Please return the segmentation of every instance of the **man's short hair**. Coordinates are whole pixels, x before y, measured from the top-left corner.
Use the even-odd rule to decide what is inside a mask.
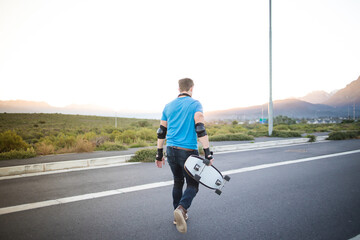
[[[181,92],[185,91],[189,91],[192,86],[193,88],[194,84],[194,83],[192,79],[188,78],[182,78],[184,79],[180,79],[179,82],[179,88]]]

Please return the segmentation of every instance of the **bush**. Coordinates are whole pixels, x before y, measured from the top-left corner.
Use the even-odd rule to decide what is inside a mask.
[[[152,148],[150,149],[143,149],[136,152],[135,154],[136,155],[131,158],[130,162],[154,162],[156,158],[157,150],[156,148]]]
[[[22,138],[13,131],[9,130],[8,131],[1,133],[0,134],[0,153],[3,152],[9,152],[13,150],[25,150],[30,147],[29,146]]]
[[[10,150],[12,151],[0,153],[0,160],[17,159],[22,159],[35,157],[37,155],[34,149],[31,147],[32,148],[28,148],[25,150]]]
[[[118,151],[127,150],[128,148],[120,143],[114,142],[106,142],[102,144],[96,148],[96,150],[101,151]]]
[[[52,144],[44,142],[40,142],[35,145],[37,154],[41,155],[45,155],[54,154],[55,152],[55,148]]]
[[[273,131],[271,137],[277,137],[286,138],[297,137],[301,137],[301,136],[300,132],[292,131]]]
[[[142,141],[135,143],[130,145],[130,148],[136,148],[145,147],[149,146],[146,142]]]
[[[80,138],[79,137],[76,141],[75,148],[74,146],[74,151],[78,153],[87,152],[93,152],[95,149],[95,144],[86,139]]]
[[[136,136],[142,140],[147,141],[155,141],[157,140],[157,136],[156,131],[153,130],[148,128],[142,128],[137,131]]]
[[[119,141],[123,143],[130,144],[135,142],[136,138],[136,132],[133,130],[125,130],[121,135],[116,138],[116,141]]]
[[[268,131],[257,131],[249,130],[247,134],[251,136],[256,137],[268,136]]]
[[[217,135],[209,137],[209,140],[212,141],[239,141],[254,140],[254,137],[244,134],[238,133],[236,134],[225,134]]]
[[[316,136],[314,135],[308,135],[305,137],[310,139],[309,140],[308,142],[315,142],[316,140]]]
[[[360,131],[336,131],[338,132],[334,132],[330,133],[328,138],[326,139],[329,140],[342,140],[351,139],[360,138]]]

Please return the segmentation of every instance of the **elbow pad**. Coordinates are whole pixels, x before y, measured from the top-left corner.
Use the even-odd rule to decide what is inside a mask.
[[[204,123],[199,122],[199,124],[198,122],[195,126],[195,130],[197,134],[198,138],[202,137],[207,135],[206,129],[205,128]]]
[[[160,125],[160,127],[157,131],[157,135],[158,139],[165,139],[167,132],[167,128],[162,125]]]

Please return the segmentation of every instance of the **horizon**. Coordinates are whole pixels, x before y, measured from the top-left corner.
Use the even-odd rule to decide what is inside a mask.
[[[0,40],[0,76],[1,82],[0,99],[5,101],[19,99],[28,101],[45,102],[56,107],[64,107],[72,104],[104,106],[118,111],[161,112],[164,106],[178,95],[177,81],[181,78],[190,77],[195,81],[194,97],[202,103],[205,112],[264,104],[268,101],[268,1],[231,1],[224,3],[213,1],[184,1],[180,3],[172,3],[164,0],[132,2],[90,1],[86,3],[79,1],[9,1],[0,1],[0,32],[4,35]],[[310,92],[321,90],[328,92],[343,88],[359,76],[360,56],[360,17],[358,13],[360,2],[353,0],[320,1],[300,0],[289,1],[277,0],[273,5],[273,99],[299,98]]]

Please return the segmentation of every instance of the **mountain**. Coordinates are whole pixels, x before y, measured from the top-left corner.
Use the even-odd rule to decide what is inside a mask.
[[[6,112],[7,113],[54,113],[71,114],[88,115],[105,116],[114,117],[115,115],[118,117],[136,118],[147,119],[158,119],[161,117],[161,113],[145,113],[123,112],[116,112],[112,109],[96,105],[92,105],[88,104],[85,105],[73,104],[63,107],[56,107],[52,106],[45,102],[41,102],[18,100],[13,100],[9,101],[0,101],[0,113]]]
[[[12,100],[10,101],[0,101],[0,112],[19,113],[26,113],[30,112],[43,113],[56,113],[58,108],[51,106],[45,102],[23,101],[25,100]]]
[[[360,75],[359,78],[349,84],[344,88],[335,92],[329,93],[322,91],[318,91],[310,93],[302,98],[298,99],[293,99],[277,100],[273,102],[274,110],[274,116],[282,115],[294,118],[307,118],[330,117],[344,117],[353,116],[354,103],[356,116],[360,116]],[[15,101],[0,101],[0,112],[15,113],[54,113],[111,116],[115,115],[115,111],[111,109],[94,105],[71,105],[64,107],[54,107],[44,102],[37,102],[17,100]],[[224,119],[237,119],[237,120],[267,118],[268,114],[268,108],[267,103],[262,105],[240,108],[209,112],[205,113],[207,120]],[[152,119],[160,119],[161,113],[140,113],[118,112],[116,114],[119,117],[147,118]]]
[[[346,107],[350,105],[351,107],[355,102],[355,105],[359,106],[360,104],[360,75],[357,80],[353,81],[344,88],[338,91],[332,96],[327,100],[323,103],[334,107]]]
[[[311,103],[316,104],[320,104],[328,100],[331,96],[332,95],[324,91],[313,91],[305,96],[298,99],[300,100]]]
[[[344,117],[353,116],[354,105],[355,103],[355,115],[359,117],[360,99],[360,75],[359,78],[349,84],[343,89],[329,93],[322,91],[313,92],[299,99],[292,99],[278,100],[273,102],[273,106],[274,116],[283,115],[294,118],[307,118],[330,117]],[[220,111],[215,111],[206,113],[206,117],[210,120],[221,119],[238,119],[236,120],[252,119],[267,118],[268,114],[268,103],[262,105],[224,110]]]
[[[321,104],[314,104],[296,99],[287,99],[285,100],[279,100],[273,101],[274,116],[282,115],[287,116],[293,118],[307,118],[326,117],[330,116],[337,117],[336,108],[327,105]],[[267,118],[268,114],[268,108],[267,104],[262,104],[264,105],[259,105],[250,107],[230,109],[229,110],[219,111],[210,112],[206,113],[206,119],[236,119],[240,120],[249,119],[258,119],[263,117]]]

